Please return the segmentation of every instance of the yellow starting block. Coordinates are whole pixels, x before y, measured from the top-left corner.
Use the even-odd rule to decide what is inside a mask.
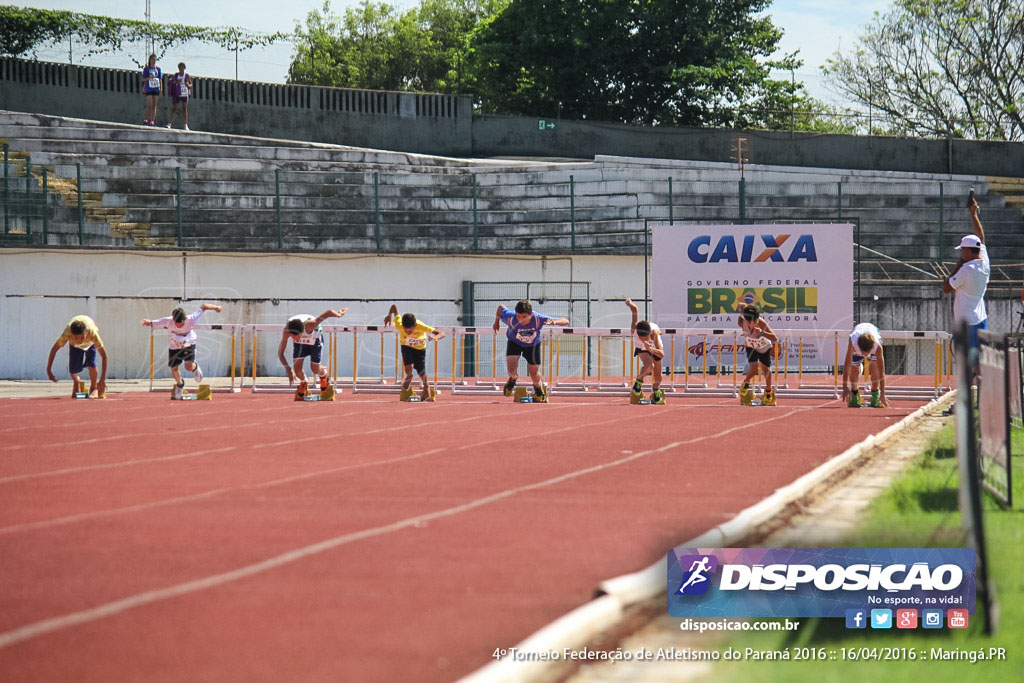
[[[74,380],[74,391],[72,395],[73,399],[89,399],[90,395],[87,389],[85,382]],[[105,390],[97,390],[97,398],[102,399],[106,399],[106,394]]]
[[[436,401],[437,392],[435,387],[431,386],[429,389],[429,397],[425,398],[419,393],[414,393],[412,388],[404,388],[400,390],[400,401],[405,402],[432,402]]]
[[[200,384],[195,393],[190,393],[183,389],[179,398],[172,392],[172,400],[176,399],[181,400],[212,400],[212,390],[210,384]]]
[[[549,391],[547,385],[543,385],[544,392],[542,396],[537,395],[526,387],[516,387],[513,396],[513,401],[517,403],[548,403]]]
[[[335,401],[336,395],[336,389],[330,385],[325,389],[318,392],[309,390],[307,386],[301,385],[295,394],[295,400],[307,402]]]

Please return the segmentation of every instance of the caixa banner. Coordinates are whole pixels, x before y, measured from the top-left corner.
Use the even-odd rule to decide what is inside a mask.
[[[853,226],[845,223],[827,224],[696,225],[652,223],[653,245],[652,281],[654,321],[663,327],[692,331],[736,328],[738,304],[757,303],[763,318],[776,330],[811,331],[852,330],[854,273]],[[808,366],[834,365],[835,343],[812,334],[801,340],[799,333],[786,334],[788,352],[794,362],[798,356]]]
[[[850,609],[965,609],[974,614],[976,590],[976,557],[973,550],[960,548],[681,548],[672,549],[667,555],[667,603],[669,615],[676,617],[844,617]]]

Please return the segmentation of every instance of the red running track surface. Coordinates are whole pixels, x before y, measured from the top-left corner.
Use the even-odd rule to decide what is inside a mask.
[[[668,406],[631,406],[622,399],[554,398],[549,405],[517,404],[495,398],[443,396],[436,405],[399,403],[395,397],[355,397],[345,393],[334,403],[295,403],[289,395],[216,395],[213,401],[168,402],[166,394],[120,394],[101,402],[64,399],[0,400],[0,679],[21,681],[200,680],[453,680],[487,664],[494,649],[511,647],[536,630],[589,600],[599,581],[648,566],[672,547],[725,520],[919,406],[907,403],[880,410],[848,410],[837,401],[782,400],[777,408],[742,408],[732,399],[671,398]]]

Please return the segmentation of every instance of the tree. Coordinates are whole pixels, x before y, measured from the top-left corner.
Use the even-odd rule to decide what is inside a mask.
[[[289,71],[289,82],[294,83],[341,87],[444,92],[464,92],[466,74],[463,68],[469,35],[481,19],[495,11],[503,0],[422,0],[421,4],[400,14],[394,6],[372,0],[362,0],[360,5],[347,9],[342,17],[332,14],[329,2],[324,3],[322,10],[308,13],[305,26],[296,26],[296,48]]]
[[[1024,5],[1018,0],[896,0],[887,15],[876,14],[850,56],[836,53],[823,69],[832,87],[855,103],[886,116],[889,133],[925,136],[945,136],[1018,141],[1024,139],[1024,17]]]
[[[215,44],[229,50],[249,49],[274,43],[287,37],[285,33],[263,34],[247,32],[237,28],[216,28],[196,27],[177,24],[163,24],[65,11],[41,10],[0,5],[0,54],[21,55],[43,44],[63,42],[72,38],[92,48],[87,54],[121,51],[126,43],[155,42],[158,59],[170,48],[191,40],[197,40]],[[144,60],[134,60],[141,67]]]
[[[789,112],[795,98],[803,97],[803,87],[770,78],[770,70],[796,68],[801,64],[794,54],[771,60],[782,34],[768,17],[756,16],[770,5],[770,0],[513,0],[503,12],[480,26],[471,40],[471,66],[485,111],[654,124],[768,126],[780,112]]]

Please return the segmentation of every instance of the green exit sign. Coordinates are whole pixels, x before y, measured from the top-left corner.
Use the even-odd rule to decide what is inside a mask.
[[[541,118],[538,122],[538,130],[554,130],[557,124],[553,121],[548,121]]]

